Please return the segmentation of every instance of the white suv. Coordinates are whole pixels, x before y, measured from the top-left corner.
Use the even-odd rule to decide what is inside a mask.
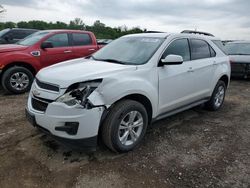
[[[116,152],[126,152],[136,147],[143,140],[148,124],[155,121],[203,103],[211,110],[217,110],[222,106],[230,78],[230,66],[229,59],[219,48],[214,41],[219,42],[217,38],[210,36],[183,33],[179,34],[161,33],[145,33],[124,36],[114,41],[90,57],[83,59],[77,59],[51,66],[40,71],[37,75],[30,92],[26,114],[28,119],[32,124],[61,141],[74,147],[79,145],[87,149],[95,147],[98,139],[102,140],[107,147]]]

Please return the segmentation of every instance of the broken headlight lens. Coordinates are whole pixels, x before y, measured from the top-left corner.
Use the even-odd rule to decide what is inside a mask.
[[[88,82],[76,84],[71,87],[73,88],[68,89],[66,93],[57,99],[56,102],[59,102],[64,103],[69,106],[80,105],[84,107],[86,107],[87,102],[88,104],[88,99],[87,99],[94,90],[98,87],[102,80],[98,79],[99,80],[96,80]],[[78,88],[75,88],[76,87]]]

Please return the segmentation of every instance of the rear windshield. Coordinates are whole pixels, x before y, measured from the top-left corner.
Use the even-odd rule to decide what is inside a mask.
[[[250,43],[228,43],[225,45],[225,49],[229,56],[230,55],[250,55]]]

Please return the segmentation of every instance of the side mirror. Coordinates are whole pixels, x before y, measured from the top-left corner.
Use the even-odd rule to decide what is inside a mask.
[[[178,65],[183,63],[183,59],[182,56],[176,55],[169,55],[167,56],[163,59],[161,59],[161,64],[164,65]]]
[[[41,48],[44,49],[49,48],[53,48],[53,44],[50,42],[44,42],[41,44]]]

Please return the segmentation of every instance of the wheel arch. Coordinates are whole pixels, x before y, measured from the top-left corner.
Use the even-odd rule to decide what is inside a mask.
[[[221,76],[219,80],[223,81],[225,84],[227,88],[229,85],[229,77],[226,75],[222,75],[224,76]]]
[[[139,94],[132,94],[128,95],[120,99],[119,101],[121,100],[128,99],[136,101],[142,104],[145,108],[147,112],[148,116],[148,120],[149,124],[151,123],[152,119],[153,112],[153,108],[151,102],[145,95]]]
[[[10,68],[16,66],[18,66],[26,68],[30,71],[31,71],[31,72],[35,77],[35,75],[37,72],[37,70],[30,64],[26,62],[18,61],[17,62],[13,62],[7,65],[3,68],[3,73]]]
[[[142,104],[145,108],[147,112],[148,116],[148,123],[150,124],[152,121],[153,111],[153,107],[151,102],[147,96],[140,94],[136,93],[134,94],[129,94],[125,96],[124,96],[112,104],[110,108],[105,109],[102,115],[99,128],[98,135],[101,135],[100,132],[102,129],[102,125],[108,114],[113,105],[115,105],[117,102],[128,99],[136,101]]]

